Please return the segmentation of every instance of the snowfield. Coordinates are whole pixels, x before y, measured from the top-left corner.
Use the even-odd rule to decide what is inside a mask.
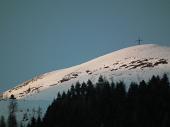
[[[77,81],[81,82],[85,82],[89,79],[95,83],[98,79],[100,75],[104,76],[110,81],[116,82],[122,80],[127,84],[127,89],[130,82],[139,82],[143,80],[148,80],[154,75],[158,75],[162,76],[165,72],[170,78],[170,47],[163,47],[158,45],[152,44],[146,44],[144,45],[140,45],[127,48],[119,50],[103,56],[97,58],[85,63],[72,67],[64,69],[51,72],[38,76],[19,85],[3,93],[3,98],[5,99],[9,98],[13,94],[19,101],[21,104],[21,108],[23,104],[24,106],[23,102],[35,104],[34,106],[26,105],[25,103],[24,109],[42,106],[43,109],[45,109],[57,95],[58,91],[59,92],[67,91],[71,85],[76,83]],[[0,111],[0,115],[5,113]],[[1,106],[3,102],[5,101],[0,101]]]
[[[71,85],[76,83],[77,81],[81,82],[85,82],[89,79],[95,82],[97,81],[99,76],[102,75],[109,80],[117,81],[124,80],[128,85],[131,81],[138,82],[144,79],[147,80],[154,75],[161,75],[165,73],[169,75],[170,73],[170,48],[160,46],[152,44],[145,44],[123,49],[117,51],[100,57],[85,63],[69,68],[55,71],[38,76],[30,80],[25,82],[18,86],[3,93],[3,98],[9,98],[13,94],[17,99],[36,100],[51,100],[56,96],[58,91],[67,91]]]

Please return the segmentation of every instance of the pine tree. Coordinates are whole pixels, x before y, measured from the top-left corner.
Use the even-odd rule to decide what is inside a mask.
[[[42,121],[40,117],[40,115],[37,119],[36,127],[42,127]]]
[[[31,122],[31,127],[36,127],[36,121],[35,117],[32,117]]]
[[[17,127],[16,113],[15,115],[15,113],[17,109],[17,101],[16,101],[14,96],[10,99],[9,108],[8,106],[9,111],[8,122],[8,127]]]
[[[1,117],[0,122],[0,127],[6,127],[5,119],[2,115]]]
[[[81,92],[80,87],[81,86],[79,82],[77,82],[75,86],[75,92],[77,96],[80,96]]]
[[[130,88],[126,91],[124,82],[113,83],[110,83],[106,80],[102,78],[94,85],[90,80],[86,83],[78,84],[78,86],[72,86],[70,90],[66,93],[59,94],[57,100],[56,98],[48,108],[42,121],[38,118],[35,122],[32,121],[31,123],[36,123],[36,126],[39,126],[38,122],[44,127],[86,127],[90,126],[95,127],[152,127],[168,127],[170,124],[169,120],[170,118],[170,94],[169,81],[166,75],[161,78],[158,76],[153,76],[149,82],[142,81],[139,84],[135,83],[131,83]]]
[[[9,114],[8,119],[8,127],[17,127],[17,123],[16,116],[13,114]]]

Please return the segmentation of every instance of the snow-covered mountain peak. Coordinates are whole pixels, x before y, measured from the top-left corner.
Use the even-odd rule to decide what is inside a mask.
[[[71,85],[78,81],[81,82],[85,81],[86,82],[89,78],[93,82],[97,81],[99,76],[101,75],[105,76],[108,80],[112,80],[117,81],[124,80],[127,84],[132,81],[139,82],[144,79],[147,80],[153,75],[161,75],[167,73],[170,77],[170,48],[157,45],[153,44],[146,44],[144,45],[139,45],[119,50],[103,56],[97,58],[85,63],[72,67],[68,68],[47,73],[36,77],[31,80],[27,81],[16,87],[5,92],[3,95],[4,98],[8,98],[12,94],[18,99],[22,98],[25,99],[30,99],[34,100],[36,99],[43,100],[41,99],[47,100],[51,100],[56,96],[58,91],[64,91],[69,89]]]

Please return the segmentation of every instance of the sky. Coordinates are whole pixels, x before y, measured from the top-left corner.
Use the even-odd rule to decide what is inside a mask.
[[[123,48],[136,45],[136,41],[139,36],[143,39],[143,44],[148,43],[153,43],[161,45],[170,46],[170,0],[0,0],[0,92],[2,92],[32,78],[37,75],[56,70],[76,65],[87,61],[97,57],[117,50]]]

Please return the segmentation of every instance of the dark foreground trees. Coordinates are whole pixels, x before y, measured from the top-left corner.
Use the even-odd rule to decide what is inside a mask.
[[[128,90],[129,91],[125,90],[125,84],[122,82],[116,83],[110,83],[106,80],[100,77],[98,83],[94,84],[89,80],[87,83],[78,83],[74,86],[66,93],[58,94],[58,98],[54,100],[48,108],[46,113],[43,119],[40,123],[42,127],[170,127],[170,90],[168,78],[165,74],[162,78],[153,76],[151,80],[148,82],[143,81],[138,84],[132,82]],[[34,119],[29,126],[32,127],[36,127],[37,120]]]
[[[9,104],[9,108],[8,106],[9,112],[9,114],[7,122],[9,123],[7,123],[8,127],[17,127],[16,113],[15,115],[17,108],[17,103],[15,99],[14,95],[11,95],[11,97],[9,101],[10,101]]]
[[[14,95],[11,95],[11,98],[9,100],[9,104],[8,109],[9,113],[7,121],[6,122],[4,116],[1,116],[0,121],[0,127],[17,127],[16,113],[15,115],[17,108],[17,101],[15,99]]]
[[[170,127],[170,85],[166,74],[161,78],[158,76],[153,76],[148,82],[142,81],[138,84],[132,82],[127,91],[125,88],[125,83],[123,82],[113,83],[115,82],[110,83],[102,77],[100,77],[97,83],[93,84],[90,80],[86,83],[76,83],[76,85],[71,87],[67,92],[59,93],[57,97],[48,108],[43,118],[40,118],[41,110],[37,118],[33,117],[27,126],[28,127]],[[15,115],[16,108],[15,103],[15,98],[13,98],[9,107],[9,116],[7,122],[8,127],[17,127]],[[3,116],[0,121],[0,127],[6,127]]]
[[[1,115],[0,122],[0,127],[6,127],[6,125],[5,118],[2,116]]]

